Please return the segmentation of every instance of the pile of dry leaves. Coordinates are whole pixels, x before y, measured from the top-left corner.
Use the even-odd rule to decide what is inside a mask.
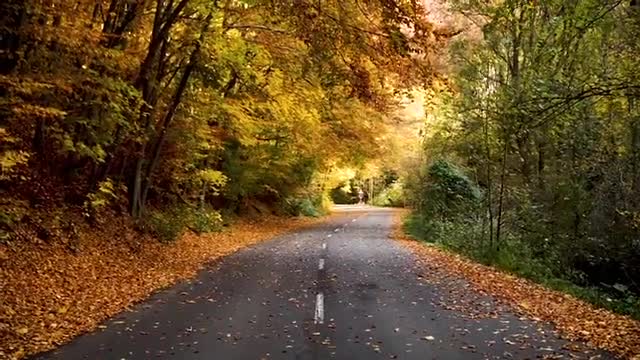
[[[534,319],[553,323],[566,339],[584,341],[595,347],[607,350],[621,357],[635,360],[640,359],[640,322],[599,308],[566,294],[549,289],[525,279],[508,274],[491,267],[476,263],[464,257],[425,243],[416,241],[405,234],[402,229],[402,220],[400,215],[396,223],[394,237],[412,250],[427,267],[466,279],[477,290],[493,295],[497,299],[513,306],[521,313]]]
[[[179,280],[191,277],[206,264],[212,260],[229,254],[241,248],[270,238],[281,233],[308,225],[317,220],[309,219],[287,219],[271,217],[252,222],[244,221],[223,232],[204,235],[187,234],[174,243],[164,245],[151,238],[143,238],[125,225],[112,224],[111,230],[105,229],[98,231],[86,228],[79,235],[79,248],[70,249],[68,244],[60,243],[29,242],[11,247],[0,245],[0,286],[2,290],[0,298],[0,358],[20,359],[28,355],[51,349],[82,333],[94,329],[99,323],[147,297],[156,290],[172,284]]]

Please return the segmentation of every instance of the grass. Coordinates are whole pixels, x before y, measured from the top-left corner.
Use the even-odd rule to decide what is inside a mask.
[[[407,234],[416,239],[434,244],[443,249],[461,254],[473,260],[533,281],[551,289],[566,293],[605,309],[640,320],[640,297],[629,292],[612,292],[600,287],[590,287],[580,286],[568,279],[555,276],[550,267],[541,259],[535,259],[528,248],[521,243],[511,242],[503,245],[500,251],[486,251],[477,238],[477,231],[469,224],[444,224],[428,221],[420,215],[412,214],[405,219],[404,230]]]

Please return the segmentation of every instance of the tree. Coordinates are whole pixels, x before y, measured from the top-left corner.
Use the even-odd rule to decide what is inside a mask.
[[[481,37],[466,36],[452,46],[453,74],[450,88],[437,98],[452,110],[439,115],[440,121],[454,124],[445,144],[437,141],[438,137],[428,133],[424,150],[433,155],[448,153],[448,158],[461,164],[476,176],[485,193],[485,209],[479,219],[489,226],[469,227],[469,232],[482,229],[483,245],[493,252],[520,247],[555,273],[583,285],[625,284],[637,291],[637,254],[637,206],[638,193],[635,189],[637,142],[637,110],[635,103],[639,83],[636,72],[630,70],[637,65],[638,54],[635,42],[628,40],[638,35],[636,8],[623,1],[513,1],[498,2],[452,1],[453,7],[482,33]]]

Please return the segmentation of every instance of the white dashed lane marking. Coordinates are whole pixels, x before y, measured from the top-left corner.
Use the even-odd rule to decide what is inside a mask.
[[[316,296],[316,302],[315,315],[314,320],[316,324],[323,324],[324,320],[324,298],[323,293],[318,293]]]
[[[323,270],[324,269],[325,261],[322,257],[320,260],[319,258],[319,267],[318,265],[319,270]]]

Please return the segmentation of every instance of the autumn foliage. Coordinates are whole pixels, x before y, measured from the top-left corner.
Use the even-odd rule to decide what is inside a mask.
[[[447,36],[433,33],[433,26],[424,20],[424,8],[411,1],[354,2],[330,1],[318,6],[316,2],[163,0],[9,1],[0,6],[2,36],[0,42],[0,98],[3,103],[1,135],[2,184],[13,189],[2,205],[9,215],[2,219],[4,237],[36,207],[72,207],[83,211],[88,219],[97,219],[104,208],[114,208],[142,219],[169,204],[183,203],[195,209],[210,203],[217,210],[242,211],[258,201],[275,206],[296,197],[318,199],[324,190],[320,175],[337,163],[361,163],[377,154],[378,135],[386,132],[385,115],[395,107],[396,92],[432,78],[428,54]]]

